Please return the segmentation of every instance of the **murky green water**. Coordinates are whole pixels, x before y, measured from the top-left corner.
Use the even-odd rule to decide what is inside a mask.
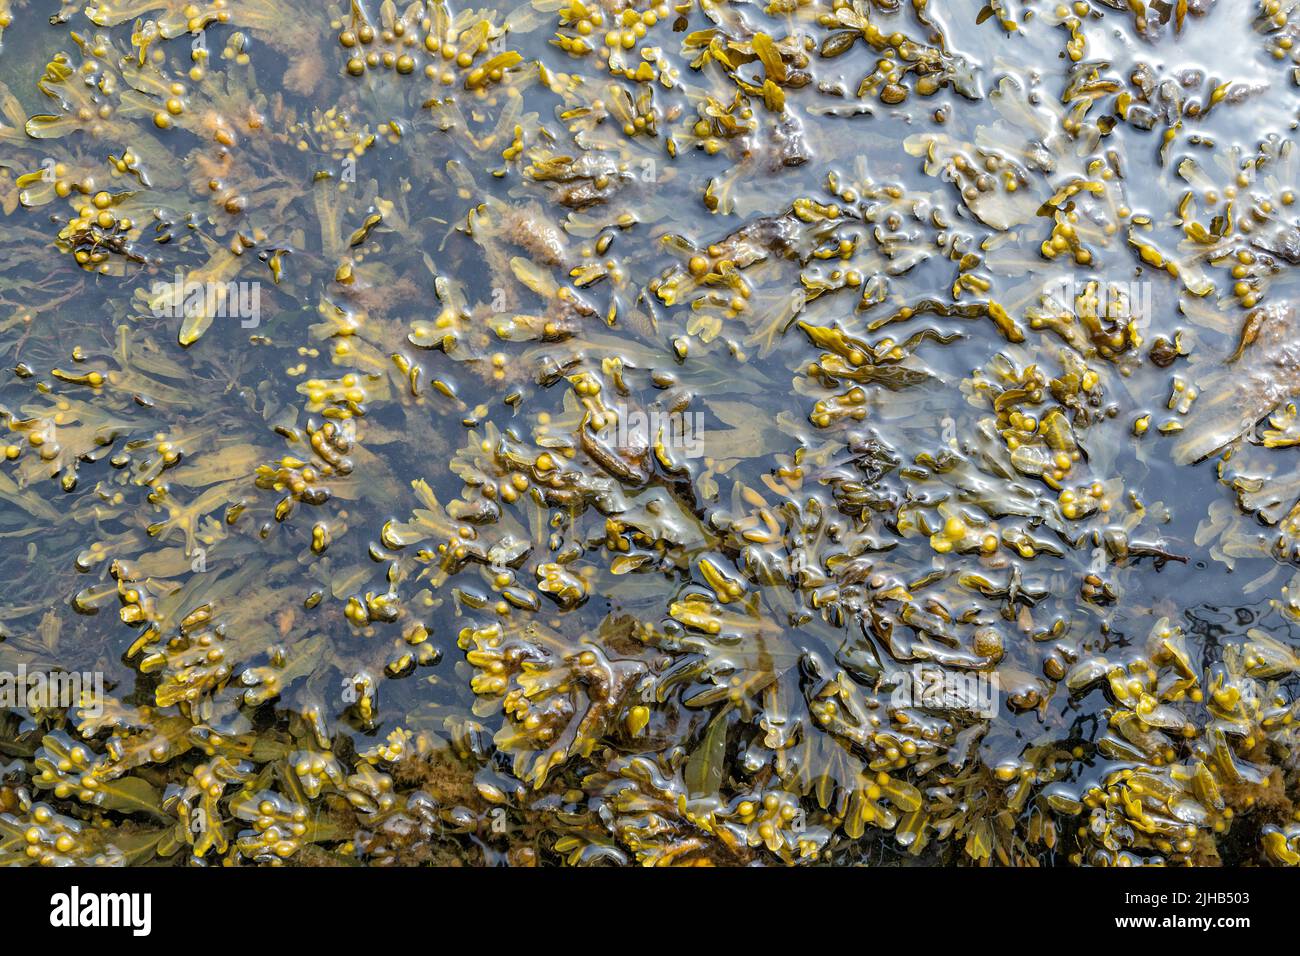
[[[0,1],[0,354],[0,635],[0,863],[1118,865],[1300,863],[1296,713],[1300,330],[1293,299],[1300,253],[1294,149],[1297,3],[828,3],[538,3],[498,8],[252,2],[92,4],[54,18],[33,3]]]

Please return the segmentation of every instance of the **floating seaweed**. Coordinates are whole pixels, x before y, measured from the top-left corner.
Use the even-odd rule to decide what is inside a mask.
[[[1296,4],[837,0],[790,4],[537,0],[498,9],[431,0],[306,4],[101,0],[34,25],[29,3],[0,4],[7,85],[0,86],[0,570],[0,677],[26,676],[23,692],[0,698],[0,863],[47,865],[804,865],[892,859],[982,866],[1299,865],[1300,627],[1300,377],[1293,286],[1300,263],[1293,142]],[[1218,35],[1241,41],[1240,58],[1214,57]]]

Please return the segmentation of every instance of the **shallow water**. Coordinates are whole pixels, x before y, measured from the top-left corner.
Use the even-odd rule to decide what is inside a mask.
[[[85,696],[0,698],[0,831],[36,838],[0,844],[0,862],[130,863],[1076,865],[1300,863],[1295,704],[1299,538],[1294,369],[1277,357],[1295,332],[1295,13],[1277,3],[1280,27],[1239,2],[1140,24],[1125,4],[929,3],[559,5],[486,8],[250,2],[93,5],[60,21],[15,0],[0,52],[0,356],[1,668],[9,683],[61,671],[86,675]],[[1076,300],[1093,281],[1125,292]]]

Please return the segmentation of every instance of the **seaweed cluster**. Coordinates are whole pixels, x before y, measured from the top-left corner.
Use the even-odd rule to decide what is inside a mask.
[[[303,0],[99,0],[46,16],[0,1],[0,573],[0,667],[7,675],[99,675],[75,700],[22,692],[0,702],[0,864],[649,864],[1296,865],[1300,863],[1300,432],[1295,3],[1023,0],[529,0],[508,9],[352,0],[333,9]]]

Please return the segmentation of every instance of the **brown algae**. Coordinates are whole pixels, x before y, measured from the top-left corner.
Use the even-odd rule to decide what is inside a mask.
[[[42,865],[637,864],[1300,865],[1300,480],[1300,355],[1295,82],[1300,7],[1293,3],[818,0],[798,3],[529,0],[500,7],[357,0],[326,7],[300,0],[102,0],[49,17],[0,1],[0,537],[1,863]]]

